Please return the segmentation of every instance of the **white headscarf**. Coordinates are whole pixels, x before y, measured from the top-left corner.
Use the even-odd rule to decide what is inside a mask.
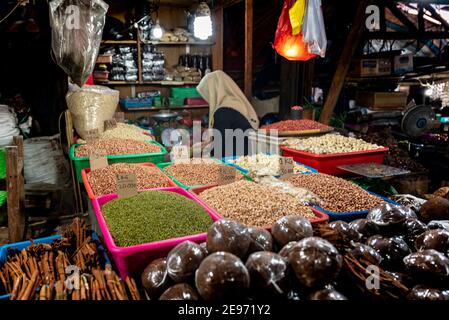
[[[213,128],[214,114],[219,108],[224,107],[232,108],[242,114],[248,121],[253,128],[257,130],[259,127],[259,122],[258,117],[254,109],[236,83],[227,74],[220,70],[207,74],[201,81],[197,87],[197,89],[201,95],[209,104],[209,127]]]

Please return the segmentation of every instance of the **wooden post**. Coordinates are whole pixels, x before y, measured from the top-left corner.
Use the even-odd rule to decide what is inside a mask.
[[[366,17],[365,13],[366,7],[372,3],[372,0],[361,0],[353,21],[348,37],[336,69],[328,94],[326,98],[322,113],[319,121],[327,125],[329,122],[343,86],[353,55],[365,30],[365,26],[364,24]]]
[[[24,155],[23,136],[14,136],[13,139],[14,147],[15,145],[18,149],[17,169],[18,175],[18,183],[17,187],[19,192],[19,201],[21,209],[23,212],[25,209],[25,192],[24,169]]]
[[[252,76],[253,68],[253,8],[253,0],[245,0],[245,59],[244,82],[244,92],[248,99],[251,99],[252,95],[252,82],[253,74]]]
[[[219,5],[214,12],[215,34],[215,43],[212,49],[212,70],[222,70],[223,68],[223,12],[224,11],[223,6]]]
[[[70,160],[70,167],[72,179],[72,184],[74,192],[74,197],[76,209],[79,212],[83,212],[82,204],[82,200],[80,191],[79,184],[76,177],[76,173],[74,167],[73,161]],[[74,131],[73,127],[73,123],[71,114],[69,110],[66,110],[64,116],[65,114],[66,131],[67,143],[68,147],[68,151],[70,151],[70,148],[73,143],[74,139],[73,131]]]
[[[25,223],[24,200],[21,196],[24,196],[24,181],[20,170],[23,170],[23,159],[19,161],[19,154],[23,154],[23,150],[19,151],[19,146],[10,146],[6,148],[6,164],[7,174],[6,178],[7,184],[7,204],[8,220],[9,242],[16,242],[24,240],[25,234]]]

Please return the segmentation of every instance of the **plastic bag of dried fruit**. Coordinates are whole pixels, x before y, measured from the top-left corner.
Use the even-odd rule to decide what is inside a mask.
[[[315,205],[322,206],[324,203],[317,195],[307,189],[295,187],[291,183],[280,180],[272,176],[266,176],[260,177],[254,177],[254,181],[255,181],[263,185],[274,187],[278,189],[282,192],[289,194],[295,197],[297,200],[305,205]]]

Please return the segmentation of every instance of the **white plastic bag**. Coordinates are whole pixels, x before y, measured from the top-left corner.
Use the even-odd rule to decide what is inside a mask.
[[[80,86],[84,84],[92,72],[94,68],[100,44],[107,11],[109,6],[103,0],[53,0],[49,3],[50,13],[50,23],[52,30],[52,37],[51,44],[56,63],[70,76],[73,81]]]
[[[321,5],[321,0],[308,0],[308,3],[305,15],[302,29],[303,33],[303,39],[309,52],[309,53],[318,55],[324,57],[326,52],[327,40],[323,15]]]

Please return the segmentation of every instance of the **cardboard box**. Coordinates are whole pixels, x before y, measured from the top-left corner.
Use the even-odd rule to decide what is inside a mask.
[[[395,56],[394,59],[393,63],[394,67],[394,73],[400,75],[408,72],[412,72],[414,69],[413,58],[413,54],[405,54],[407,55],[403,55]]]
[[[382,109],[404,109],[406,105],[407,101],[408,94],[405,92],[357,92],[356,97],[356,102],[359,106],[377,110]]]
[[[112,54],[101,54],[97,56],[96,64],[108,64],[112,63]]]
[[[391,75],[391,60],[388,58],[371,58],[367,59],[358,59],[354,61],[350,74],[354,76],[367,77],[382,76]]]

